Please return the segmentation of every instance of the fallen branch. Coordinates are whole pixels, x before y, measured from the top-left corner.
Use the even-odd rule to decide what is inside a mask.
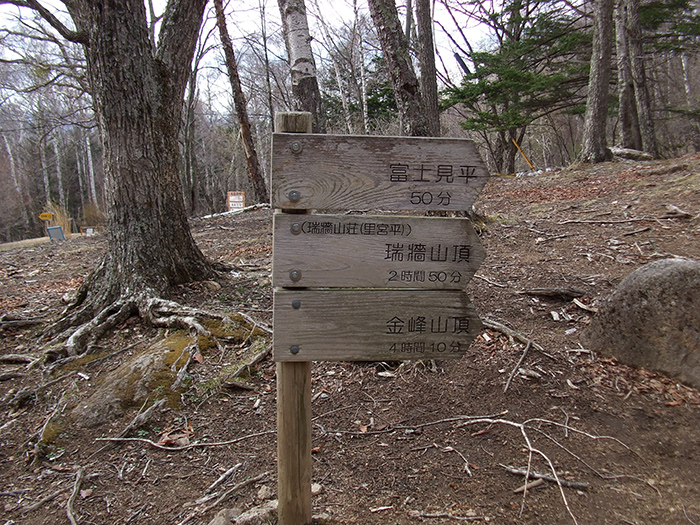
[[[222,442],[202,443],[193,443],[188,445],[176,447],[170,447],[159,444],[151,440],[143,438],[125,438],[127,437],[96,438],[95,441],[124,442],[142,442],[160,450],[173,451],[182,451],[197,448],[224,446],[237,443],[248,439],[276,433],[276,430],[271,430],[245,436],[232,440]]]
[[[482,325],[488,328],[502,333],[512,340],[516,340],[524,344],[530,343],[534,348],[550,358],[555,359],[545,352],[541,346],[522,334],[510,328],[499,322],[486,318],[481,318]]]
[[[528,479],[541,479],[548,482],[557,483],[557,478],[545,474],[541,474],[533,471],[528,472],[524,469],[520,469],[506,465],[500,464],[507,472],[517,475],[524,476]],[[583,482],[576,482],[563,479],[558,479],[562,486],[583,490],[588,490],[588,484]]]
[[[571,219],[558,222],[559,225],[572,224],[622,224],[631,222],[646,221],[652,221],[655,219],[649,218],[631,218],[627,219],[617,220],[612,219],[608,220],[578,219]]]
[[[516,293],[533,296],[552,297],[557,297],[568,300],[586,295],[586,292],[580,289],[574,288],[535,288],[533,289],[520,291]]]
[[[0,492],[0,497],[5,496],[13,496],[23,494],[27,492],[29,492],[33,489],[27,488],[25,489],[18,489],[10,491],[4,491]]]
[[[254,328],[257,328],[269,335],[272,335],[272,329],[256,321],[248,315],[240,311],[236,313],[249,323],[254,325]]]
[[[483,276],[476,274],[475,273],[474,277],[482,280],[488,283],[501,288],[507,288],[507,285],[496,282],[489,279]]]
[[[588,311],[593,313],[597,313],[598,312],[598,308],[589,306],[586,305],[579,300],[575,298],[574,297],[573,302],[575,305],[583,310]]]
[[[503,392],[506,393],[511,383],[517,372],[520,368],[526,357],[529,350],[532,345],[532,341],[528,341],[522,354],[518,362],[512,371],[507,381]]]
[[[227,498],[233,493],[247,486],[257,482],[263,479],[269,475],[269,471],[239,483],[230,488],[225,491],[212,503],[203,508],[198,509],[189,514],[185,519],[178,523],[178,525],[185,525],[199,515],[203,515],[215,507]]]
[[[533,446],[527,431],[527,424],[533,421],[547,421],[540,419],[527,420],[523,423],[518,423],[510,420],[485,418],[483,419],[475,419],[464,423],[459,426],[471,425],[479,423],[497,424],[501,424],[514,427],[520,430],[520,432],[525,442],[528,453],[528,463],[526,471],[529,476],[532,466],[532,459],[535,454],[541,457],[547,464],[553,475],[558,487],[562,501],[569,515],[575,524],[579,524],[569,505],[567,499],[553,463],[551,459],[543,452]],[[523,500],[521,506],[521,515],[524,510],[525,502],[527,494],[527,484],[523,491]]]
[[[45,319],[13,319],[11,320],[0,321],[0,331],[1,331],[7,328],[21,328],[29,326],[33,326],[43,324],[48,321]]]
[[[623,233],[623,236],[630,236],[645,232],[651,230],[651,226],[650,228],[649,226],[637,229],[630,232]]]
[[[582,234],[576,233],[566,233],[564,234],[556,235],[551,237],[545,238],[540,238],[536,239],[535,244],[543,244],[550,241],[576,236],[580,236]]]
[[[68,490],[67,488],[62,488],[52,493],[29,505],[23,507],[18,511],[22,514],[26,514],[39,508],[50,501],[51,501]]]
[[[25,376],[26,375],[22,373],[17,371],[8,371],[4,372],[0,372],[0,381],[5,381],[17,378],[20,378]]]
[[[270,352],[273,346],[269,345],[271,346],[267,346],[257,354],[249,361],[248,361],[242,365],[229,376],[228,375],[228,380],[232,380],[239,376],[245,369],[256,364],[266,357]]]
[[[18,364],[27,363],[31,363],[35,362],[38,358],[37,357],[25,354],[7,354],[3,355],[0,355],[0,363]]]
[[[242,466],[242,463],[238,463],[229,469],[225,472],[211,485],[207,488],[206,492],[208,493],[212,492],[220,485],[224,482],[237,470]]]
[[[71,525],[77,525],[77,522],[74,516],[74,511],[73,506],[76,498],[80,490],[81,483],[83,478],[84,472],[82,467],[78,469],[76,474],[76,478],[71,495],[68,500],[66,506],[66,513]]]
[[[450,513],[427,513],[419,511],[412,511],[408,513],[411,518],[420,519],[430,518],[441,519],[445,518],[460,521],[479,521],[484,520],[484,516],[457,516]]]
[[[536,479],[535,481],[529,482],[514,490],[513,492],[517,494],[541,486],[545,483],[543,479]]]

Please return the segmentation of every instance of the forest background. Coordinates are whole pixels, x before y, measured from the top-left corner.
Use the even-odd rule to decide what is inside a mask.
[[[440,135],[475,138],[492,173],[510,173],[531,169],[516,143],[537,170],[570,165],[585,154],[585,111],[590,89],[596,13],[608,4],[610,11],[602,20],[614,38],[603,125],[609,145],[645,151],[651,156],[668,158],[696,151],[700,144],[698,54],[698,3],[686,0],[658,1],[620,0],[581,1],[533,0],[475,1],[440,0],[432,2],[435,70],[425,73],[419,54],[424,35],[418,33],[411,0],[397,7],[421,82],[429,75],[439,88]],[[59,38],[43,18],[19,7],[3,5],[4,24],[0,34],[0,243],[44,235],[44,225],[38,215],[46,211],[68,219],[66,230],[104,225],[105,191],[101,143],[85,79],[85,60],[80,46]],[[367,7],[363,1],[323,2],[308,0],[306,4],[322,102],[324,127],[330,133],[402,135],[405,131],[386,61]],[[227,191],[245,191],[248,205],[256,202],[215,19],[214,5],[210,4],[200,33],[185,102],[179,145],[182,159],[181,183],[188,215],[197,216],[225,211]],[[259,0],[255,2],[232,2],[224,6],[250,119],[253,140],[260,159],[268,158],[274,113],[294,109],[290,70],[278,6]],[[152,4],[148,17],[154,39],[160,18]],[[267,181],[268,162],[264,159],[260,165]],[[69,19],[57,7],[55,17]]]

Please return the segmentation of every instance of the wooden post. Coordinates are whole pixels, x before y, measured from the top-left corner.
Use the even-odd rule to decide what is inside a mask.
[[[283,525],[306,525],[311,523],[312,514],[311,497],[311,475],[312,471],[311,442],[311,362],[277,362],[277,441],[278,463],[278,524]],[[302,133],[312,133],[312,113],[277,113],[275,119],[275,130],[279,132]],[[288,210],[299,214],[299,210]]]

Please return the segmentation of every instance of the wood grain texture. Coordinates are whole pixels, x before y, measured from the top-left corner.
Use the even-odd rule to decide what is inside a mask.
[[[287,209],[319,209],[340,210],[344,209],[435,210],[469,210],[489,176],[472,140],[437,138],[388,137],[275,133],[273,137],[271,198],[273,207]]]
[[[274,329],[273,352],[275,361],[367,361],[459,358],[464,354],[481,329],[481,323],[466,294],[455,291],[322,290],[276,290],[274,294]]]
[[[277,418],[278,438],[277,442],[278,456],[278,522],[283,525],[310,524],[312,516],[311,491],[312,462],[311,457],[311,420],[312,416],[311,401],[311,362],[286,362],[277,364]]]
[[[469,220],[459,219],[385,216],[299,215],[276,214],[274,218],[273,287],[440,289],[463,289],[484,260],[485,253]]]
[[[277,381],[278,501],[278,524],[283,525],[306,525],[311,523],[312,515],[311,492],[312,461],[311,452],[311,416],[312,412],[311,393],[311,362],[279,362],[277,366]],[[311,131],[312,123],[312,114],[296,112],[292,113],[278,112],[275,117],[275,127],[276,131],[307,133]],[[295,213],[303,213],[303,210],[291,210]]]

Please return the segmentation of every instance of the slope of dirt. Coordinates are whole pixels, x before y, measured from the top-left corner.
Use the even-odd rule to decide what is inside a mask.
[[[596,306],[631,270],[662,257],[682,256],[700,259],[700,158],[695,156],[661,162],[621,162],[512,178],[492,178],[475,207],[488,221],[481,235],[488,257],[467,288],[481,316],[501,323],[534,341],[517,369],[526,346],[495,329],[484,330],[465,357],[457,361],[409,363],[317,363],[313,365],[313,479],[322,489],[313,499],[314,511],[328,523],[460,523],[466,521],[501,523],[700,523],[700,394],[664,376],[603,360],[579,345],[578,337]],[[240,383],[221,387],[215,380],[243,349],[229,344],[210,350],[191,366],[192,386],[181,396],[182,406],[161,411],[145,426],[128,435],[133,440],[112,444],[99,439],[118,435],[132,420],[136,411],[99,429],[79,430],[61,424],[62,395],[89,396],[108,370],[164,334],[130,320],[100,343],[108,359],[48,375],[24,363],[0,362],[2,502],[7,523],[65,523],[69,507],[79,523],[206,524],[223,508],[249,509],[276,491],[275,368],[269,357],[252,366]],[[193,220],[195,238],[209,256],[237,266],[237,270],[213,283],[192,283],[173,292],[176,300],[223,312],[243,312],[261,323],[271,323],[271,210]],[[69,241],[0,251],[0,313],[9,318],[52,317],[60,312],[62,295],[77,288],[105,247],[100,237],[75,237]],[[39,327],[7,326],[0,334],[0,354],[40,355]],[[547,481],[518,493],[524,478],[506,469],[528,466],[528,442],[533,449],[531,469],[550,476],[554,468],[564,486]],[[36,440],[51,415],[57,423],[43,459],[34,462]],[[576,300],[526,293],[540,288],[580,289],[584,295]],[[7,404],[19,390],[43,386],[17,409]],[[224,473],[236,465],[235,472],[212,491],[207,489]]]

